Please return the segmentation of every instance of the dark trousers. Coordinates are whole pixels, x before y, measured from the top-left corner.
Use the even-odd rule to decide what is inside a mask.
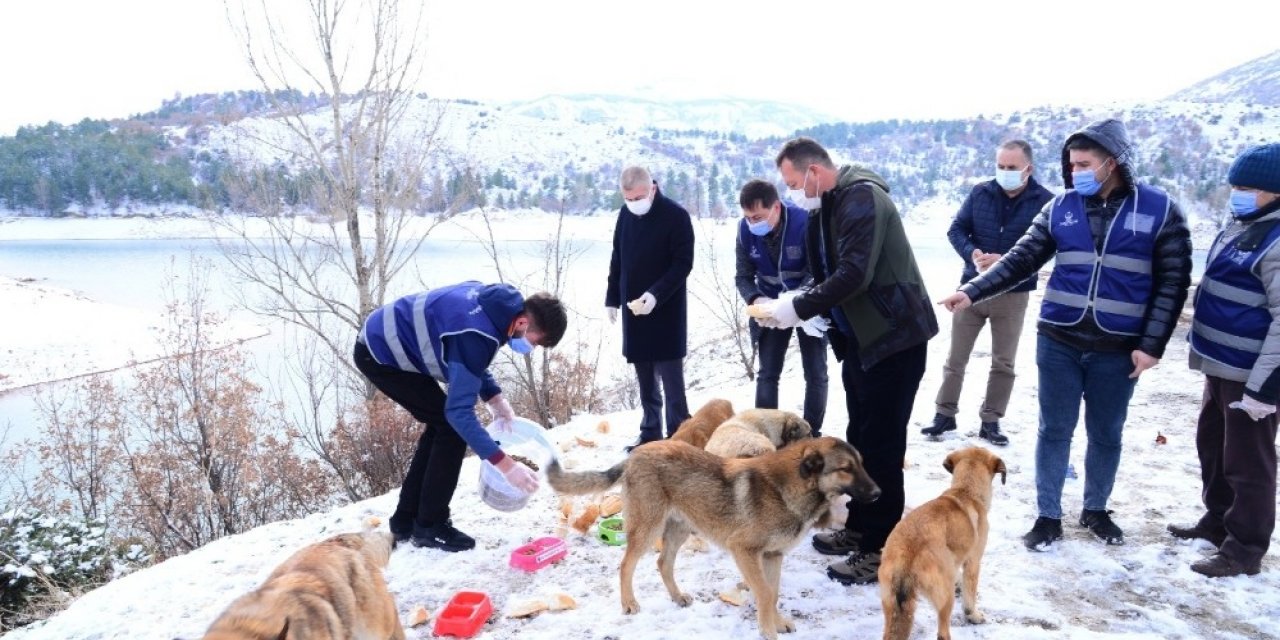
[[[907,428],[920,382],[925,371],[928,343],[922,343],[887,357],[864,372],[855,347],[849,349],[843,362],[842,375],[849,418],[846,440],[862,454],[864,468],[883,492],[877,501],[867,504],[850,501],[846,529],[862,535],[861,548],[866,551],[877,551],[882,548],[888,536],[902,517],[905,501],[903,466],[907,440]]]
[[[759,365],[756,387],[755,407],[777,409],[779,380],[793,331],[798,337],[802,366],[806,383],[803,416],[810,425],[814,436],[819,436],[825,415],[828,392],[827,357],[827,345],[824,337],[813,337],[801,330],[760,328],[757,338]]]
[[[1220,551],[1231,560],[1246,565],[1259,563],[1267,551],[1275,523],[1277,479],[1277,455],[1275,445],[1278,424],[1276,413],[1254,422],[1244,410],[1228,408],[1230,403],[1242,400],[1244,383],[1206,375],[1201,412],[1198,419],[1196,440],[1203,484],[1202,497],[1207,512],[1200,523],[1212,529],[1225,530],[1227,535]]]
[[[381,392],[408,411],[418,421],[425,425],[403,482],[395,512],[388,524],[394,532],[411,532],[413,527],[430,527],[450,518],[449,506],[456,488],[467,445],[447,420],[444,413],[446,394],[437,381],[428,375],[408,372],[378,363],[364,344],[357,342],[353,355],[355,365]]]
[[[640,434],[641,438],[647,440],[661,439],[664,434],[662,416],[665,396],[666,435],[670,436],[689,415],[685,393],[683,374],[683,359],[634,363],[638,382],[640,400],[643,412]],[[661,382],[661,394],[658,390]]]

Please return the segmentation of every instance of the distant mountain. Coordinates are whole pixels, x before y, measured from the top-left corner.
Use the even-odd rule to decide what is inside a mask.
[[[1189,87],[1172,95],[1169,99],[1176,101],[1211,103],[1231,102],[1271,106],[1280,106],[1280,49],[1270,54],[1238,66]]]
[[[836,117],[804,106],[769,101],[727,98],[716,99],[655,101],[631,97],[583,94],[546,96],[535,100],[510,104],[503,107],[510,112],[539,119],[606,125],[631,129],[697,130],[739,134],[751,138],[788,135],[798,129],[825,122],[837,121]]]

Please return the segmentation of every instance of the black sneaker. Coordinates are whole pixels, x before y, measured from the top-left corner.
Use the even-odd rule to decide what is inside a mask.
[[[635,442],[624,447],[624,452],[628,454],[632,452],[636,448],[646,443],[664,439],[660,436],[648,437],[642,434]]]
[[[449,552],[455,552],[469,550],[475,547],[475,539],[453,527],[449,519],[443,523],[424,528],[415,526],[411,542],[416,547],[436,548]]]
[[[1167,525],[1167,531],[1176,538],[1188,540],[1195,539],[1199,539],[1208,541],[1217,547],[1221,547],[1227,535],[1224,528],[1215,528],[1204,525],[1201,521],[1193,525],[1183,525],[1171,524]]]
[[[1098,537],[1103,540],[1109,545],[1124,545],[1124,533],[1110,518],[1111,510],[1085,510],[1081,511],[1080,525],[1088,528]]]
[[[830,532],[813,535],[812,544],[816,550],[825,555],[848,555],[858,550],[862,535],[863,534],[845,529],[841,529]]]
[[[829,578],[845,585],[860,584],[870,584],[878,582],[878,573],[881,563],[881,551],[861,551],[854,553],[847,559],[835,562],[828,566],[827,573]]]
[[[1001,433],[998,421],[982,422],[978,433],[979,437],[988,441],[997,446],[1006,446],[1009,442],[1008,437]]]
[[[956,430],[957,426],[955,419],[951,416],[945,416],[941,414],[935,414],[932,426],[921,429],[921,434],[933,438],[937,438],[946,432]]]
[[[1031,551],[1042,551],[1046,549],[1054,542],[1062,539],[1063,535],[1061,520],[1047,517],[1038,517],[1030,531],[1022,537],[1023,543]]]

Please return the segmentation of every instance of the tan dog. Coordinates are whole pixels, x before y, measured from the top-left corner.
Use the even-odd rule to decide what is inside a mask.
[[[911,633],[918,594],[928,599],[937,610],[939,626],[937,636],[940,640],[950,640],[950,615],[953,607],[958,573],[963,568],[962,598],[966,617],[971,623],[980,624],[985,620],[975,604],[981,562],[988,536],[988,517],[994,476],[999,473],[1003,484],[1006,477],[1006,466],[1000,458],[984,448],[971,447],[951,452],[944,461],[944,468],[953,474],[951,487],[940,496],[913,510],[899,522],[888,538],[882,552],[882,562],[878,575],[885,622],[884,640],[906,640]]]
[[[807,421],[793,413],[774,409],[749,409],[735,415],[721,424],[712,434],[705,447],[707,451],[723,457],[751,457],[783,448],[787,445],[811,436],[811,428]]]
[[[725,421],[732,417],[734,413],[732,405],[729,401],[722,399],[712,399],[705,404],[692,416],[680,424],[678,429],[669,439],[683,441],[701,449],[705,447],[713,432]]]
[[[860,454],[846,442],[826,436],[752,458],[722,458],[679,441],[656,441],[635,449],[626,460],[606,471],[566,473],[554,459],[548,467],[548,482],[558,492],[572,494],[596,493],[622,482],[627,544],[620,570],[622,608],[629,615],[640,610],[631,585],[636,564],[660,536],[663,542],[657,565],[671,598],[680,606],[688,606],[693,599],[676,587],[673,563],[680,548],[693,530],[731,553],[756,601],[760,633],[772,640],[781,632],[795,631],[795,624],[776,609],[783,554],[805,538],[809,529],[827,518],[831,497],[845,493],[865,502],[875,500],[881,492],[864,470]]]
[[[384,530],[339,535],[303,548],[277,567],[259,588],[235,600],[213,623],[204,636],[205,640],[256,640],[260,639],[301,640],[401,640],[405,638],[394,601],[387,588],[382,572],[394,545],[392,535]]]

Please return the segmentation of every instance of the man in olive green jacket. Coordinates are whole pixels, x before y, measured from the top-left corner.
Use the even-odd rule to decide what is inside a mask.
[[[848,165],[837,168],[824,148],[809,138],[797,138],[786,143],[777,157],[777,165],[793,202],[810,211],[808,246],[815,286],[805,293],[769,304],[772,317],[761,324],[785,327],[829,311],[836,327],[830,332],[832,348],[843,361],[842,376],[849,418],[846,440],[861,452],[866,469],[882,490],[881,499],[869,504],[851,504],[845,530],[814,536],[814,547],[824,554],[850,556],[828,567],[828,576],[845,584],[875,582],[880,562],[880,549],[902,515],[904,506],[903,467],[910,414],[925,367],[927,341],[938,333],[937,321],[898,212],[881,177],[865,167]]]

